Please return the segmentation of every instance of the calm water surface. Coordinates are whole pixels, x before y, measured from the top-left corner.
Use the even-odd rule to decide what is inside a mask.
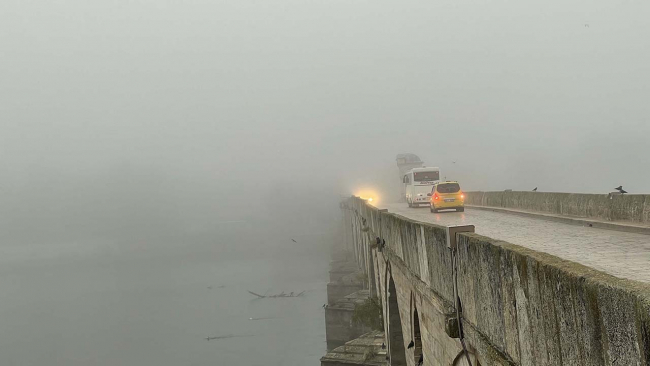
[[[323,305],[326,301],[326,285],[328,277],[328,240],[321,236],[305,235],[298,236],[299,243],[293,243],[288,235],[268,234],[243,225],[230,225],[211,235],[190,235],[176,239],[156,238],[119,242],[104,240],[64,243],[2,244],[0,248],[0,356],[2,365],[221,365],[316,365],[326,349]],[[256,299],[245,290],[263,293],[307,291],[302,298]],[[229,338],[207,341],[208,336]]]

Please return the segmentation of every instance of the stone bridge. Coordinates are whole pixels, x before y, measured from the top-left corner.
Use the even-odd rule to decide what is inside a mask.
[[[424,365],[434,366],[467,365],[470,358],[472,365],[583,365],[650,366],[650,286],[647,282],[620,278],[584,265],[532,249],[472,233],[455,234],[450,241],[455,250],[448,248],[448,227],[414,220],[370,205],[358,198],[353,197],[342,202],[346,240],[358,265],[366,276],[370,296],[377,296],[382,306],[386,354],[390,366],[417,365],[422,357]],[[640,221],[648,218],[642,202],[637,212]],[[488,196],[481,194],[477,201],[486,200]],[[650,265],[650,255],[644,260]]]

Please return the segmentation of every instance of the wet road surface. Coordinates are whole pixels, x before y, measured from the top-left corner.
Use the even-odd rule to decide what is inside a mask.
[[[444,211],[439,213],[431,213],[429,207],[409,208],[404,202],[395,204],[382,204],[379,208],[386,208],[391,212],[416,220],[441,225],[449,225],[470,224],[475,225],[478,234],[505,241],[539,251],[544,252],[606,272],[614,276],[646,282],[650,282],[650,235],[630,233],[572,225],[539,219],[523,217],[515,215],[467,208],[465,212]]]

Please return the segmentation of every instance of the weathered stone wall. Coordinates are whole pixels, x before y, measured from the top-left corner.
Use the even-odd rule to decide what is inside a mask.
[[[344,297],[360,290],[364,289],[364,284],[360,277],[363,273],[354,272],[341,277],[336,281],[328,282],[327,289],[327,294],[328,304],[331,305],[335,304],[336,302]]]
[[[469,348],[483,365],[625,365],[650,366],[650,284],[620,279],[560,258],[475,234],[461,234],[458,247],[459,295],[463,305],[463,324]],[[453,312],[453,282],[451,257],[446,245],[445,227],[417,222],[394,214],[378,211],[361,200],[352,198],[345,204],[355,215],[365,218],[367,232],[385,240],[386,247],[371,249],[375,269],[377,286],[384,310],[385,328],[387,322],[386,303],[389,295],[387,289],[390,278],[395,282],[405,348],[411,340],[413,312],[416,307],[419,314],[425,365],[453,365],[460,350],[460,343],[445,332],[445,321]],[[408,366],[416,365],[411,350],[405,350]]]
[[[485,192],[479,191],[475,192],[466,192],[466,204],[471,205],[517,209],[554,214],[580,217],[611,221],[625,221],[645,223],[650,223],[650,195],[634,195],[628,194],[624,195],[590,194],[562,193],[526,192],[513,191]]]
[[[358,337],[361,335],[371,330],[366,327],[354,325],[353,326],[352,321],[353,310],[346,308],[338,308],[330,307],[325,310],[326,334],[327,349],[331,350],[344,344],[348,341]]]
[[[363,335],[360,337],[345,343],[344,345],[333,350],[321,358],[321,366],[387,366],[386,355],[386,350],[381,347],[385,337],[382,331],[373,331]]]

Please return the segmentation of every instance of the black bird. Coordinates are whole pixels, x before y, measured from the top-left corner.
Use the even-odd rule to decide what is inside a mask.
[[[407,349],[410,349],[414,347],[414,341],[412,340],[408,345]]]
[[[622,189],[619,191],[622,195],[623,194],[629,193],[628,192]]]
[[[536,187],[531,191],[536,192],[538,188]]]
[[[614,189],[620,191],[623,189],[622,186],[622,185],[619,186]]]
[[[382,343],[381,347],[382,351],[384,349],[386,349],[386,347],[385,343]]]
[[[292,238],[291,240],[295,243],[297,243],[297,241]]]
[[[418,361],[417,366],[422,366],[423,364],[423,354],[421,354]]]

